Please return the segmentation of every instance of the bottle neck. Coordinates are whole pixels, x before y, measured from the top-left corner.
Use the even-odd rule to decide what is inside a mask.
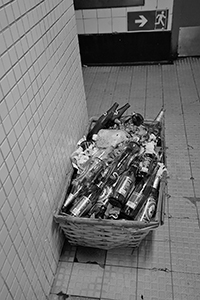
[[[160,177],[158,176],[157,175],[153,183],[152,187],[155,189],[157,189],[160,181]]]
[[[157,117],[156,117],[155,121],[157,122],[161,122],[164,114],[164,110],[161,110]]]
[[[123,114],[130,106],[130,104],[128,103],[126,104],[120,108],[115,111],[113,117],[113,119],[118,118],[120,118]]]
[[[116,110],[119,105],[116,101],[112,106],[107,112],[107,114],[113,113],[114,114]]]

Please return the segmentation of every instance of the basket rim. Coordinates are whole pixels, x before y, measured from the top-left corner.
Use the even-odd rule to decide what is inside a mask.
[[[131,227],[135,227],[139,229],[145,228],[152,227],[159,225],[159,221],[150,221],[149,223],[145,223],[141,221],[127,220],[120,220],[100,219],[95,219],[80,217],[76,217],[68,215],[55,214],[54,216],[56,221],[61,221],[61,223],[65,223],[67,221],[72,223],[81,224],[100,225],[106,225],[110,226],[111,225],[114,227],[122,227],[126,228]]]

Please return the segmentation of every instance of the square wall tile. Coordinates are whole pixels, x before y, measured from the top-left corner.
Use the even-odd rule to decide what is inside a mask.
[[[127,30],[127,18],[125,17],[114,17],[112,21],[112,31],[115,32],[126,32]]]
[[[83,19],[83,11],[81,10],[76,10],[75,13],[76,20],[81,19]]]
[[[99,18],[98,21],[98,33],[111,33],[112,31],[112,22],[111,18]]]
[[[127,13],[126,12],[126,8],[111,8],[111,11],[112,17],[126,17]]]
[[[14,13],[13,12],[12,5],[10,4],[6,6],[5,9],[5,10],[9,24],[11,24],[15,19]]]
[[[97,18],[110,18],[111,16],[111,9],[109,8],[105,8],[107,9],[97,9]]]
[[[77,32],[79,34],[84,34],[85,32],[84,24],[84,20],[82,19],[78,19],[76,20]]]
[[[171,12],[172,12],[174,3],[175,0],[168,0],[167,2],[164,0],[157,0],[158,4],[157,2],[157,9],[169,9],[170,11]]]
[[[2,30],[8,26],[9,24],[8,18],[7,17],[5,8],[1,8],[0,11],[0,23]]]
[[[97,19],[84,19],[84,23],[85,33],[87,34],[92,33],[96,33],[98,32],[98,28]]]
[[[145,6],[144,4],[143,10],[147,10],[145,9],[150,10],[155,10],[157,6],[157,2],[160,0],[153,0],[149,1],[145,1]]]
[[[87,10],[82,10],[82,13],[83,19],[93,19],[97,17],[97,11],[95,9],[89,10],[85,9]],[[80,12],[79,15],[80,17]]]

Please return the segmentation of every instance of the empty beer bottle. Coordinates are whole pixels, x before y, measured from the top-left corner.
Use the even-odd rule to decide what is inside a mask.
[[[134,112],[134,113],[131,114],[131,115],[123,117],[122,118],[121,120],[122,124],[126,125],[127,124],[131,124],[137,126],[139,126],[143,124],[144,120],[143,116],[139,113]]]
[[[129,164],[132,163],[137,156],[140,149],[139,145],[137,143],[133,142],[129,142],[124,149],[120,156],[115,158],[113,162],[109,165],[98,179],[104,182],[104,186],[101,185],[102,191],[97,202],[90,212],[91,216],[94,212],[96,216],[97,217],[101,217],[104,213],[107,208],[110,196],[112,195],[116,185],[118,184],[118,180],[121,180],[124,171],[129,168]],[[127,184],[128,186],[128,182],[127,180]]]
[[[153,134],[157,137],[159,137],[161,133],[162,126],[162,122],[164,115],[164,109],[163,106],[153,122],[152,121],[152,125],[149,126],[149,134]]]
[[[66,198],[62,208],[62,211],[66,212],[71,204],[73,203],[76,198],[77,198],[81,191],[83,191],[84,187],[83,185],[76,185],[78,186],[73,185],[71,190],[67,197]]]
[[[143,207],[141,208],[142,212],[140,212],[139,211],[138,216],[135,217],[135,220],[141,221],[148,222],[150,221],[154,213],[155,212],[158,195],[158,188],[160,180],[160,178],[158,177],[156,177],[153,183],[150,194],[147,198],[146,203],[144,209]]]
[[[164,110],[165,112],[164,107],[162,107],[158,114],[155,118],[154,121],[157,122],[161,122],[163,118],[164,114]]]
[[[155,151],[155,147],[156,145],[154,141],[152,141],[147,143],[146,144],[145,149],[140,158],[140,167],[139,176],[143,177],[152,172],[152,170],[157,162],[159,158],[158,157],[157,153]]]
[[[71,216],[78,217],[85,216],[87,213],[96,202],[98,199],[100,193],[100,189],[95,185],[91,184],[77,202],[75,203],[74,204],[70,210],[69,213]]]
[[[82,185],[92,181],[96,179],[106,167],[106,160],[101,159],[101,155],[100,157],[96,157],[91,159],[90,160],[86,166],[83,172],[74,179],[72,183],[75,185]]]
[[[125,147],[124,151],[122,151],[121,155],[114,160],[114,164],[115,168],[114,168],[113,172],[115,172],[119,175],[121,175],[128,167],[131,162],[132,161],[137,157],[140,151],[140,147],[138,143],[133,141],[130,141]]]
[[[139,126],[143,124],[144,120],[143,116],[141,114],[137,113],[133,113],[132,118],[132,122],[135,126]]]
[[[103,188],[101,193],[99,197],[93,210],[91,211],[95,214],[95,218],[104,218],[105,210],[106,212],[109,202],[109,198],[112,193],[113,189],[114,182],[116,181],[114,177],[111,177],[106,184],[104,188]]]
[[[134,190],[129,194],[128,199],[121,213],[122,215],[122,217],[129,219],[134,219],[137,215],[149,195],[149,194],[151,190],[152,183],[154,180],[158,167],[157,165],[153,173],[149,176],[145,176],[136,186]]]
[[[109,122],[111,121],[116,110],[119,105],[119,104],[115,102],[109,110],[100,116],[98,120],[96,122],[94,126],[88,133],[86,137],[87,141],[92,140],[93,135],[98,133],[100,129],[104,129],[107,128]]]
[[[130,106],[129,102],[128,104],[127,102],[125,105],[121,107],[116,109],[113,115],[109,121],[108,120],[107,128],[112,127],[115,123],[116,120],[121,118],[122,116],[125,112]]]
[[[135,183],[136,179],[136,173],[139,167],[134,164],[132,164],[127,171],[124,172],[118,180],[115,187],[114,187],[112,195],[110,197],[109,202],[114,206],[122,208],[124,205],[126,201],[126,199],[130,191]]]
[[[157,203],[159,194],[159,184],[163,173],[166,172],[166,168],[165,168],[164,164],[161,163],[153,183],[151,189],[149,196],[147,198],[146,202],[138,214],[135,218],[136,220],[141,221],[147,222],[151,221],[152,218],[156,210]]]

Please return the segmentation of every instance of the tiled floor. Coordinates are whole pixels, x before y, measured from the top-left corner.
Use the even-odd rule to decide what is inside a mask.
[[[165,127],[167,166],[170,176],[168,180],[168,193],[164,225],[158,228],[143,241],[138,249],[125,248],[105,251],[92,248],[74,247],[66,244],[61,257],[49,300],[66,299],[67,295],[69,300],[78,300],[82,299],[89,300],[109,300],[113,299],[126,300],[200,300],[200,294],[200,157],[200,58],[187,58],[175,61],[173,65],[130,66],[112,67],[88,67],[83,70],[88,106],[90,116],[99,115],[110,107],[115,101],[122,105],[128,101],[131,105],[130,111],[141,112],[145,118],[154,118],[163,103],[166,109],[165,120]]]

